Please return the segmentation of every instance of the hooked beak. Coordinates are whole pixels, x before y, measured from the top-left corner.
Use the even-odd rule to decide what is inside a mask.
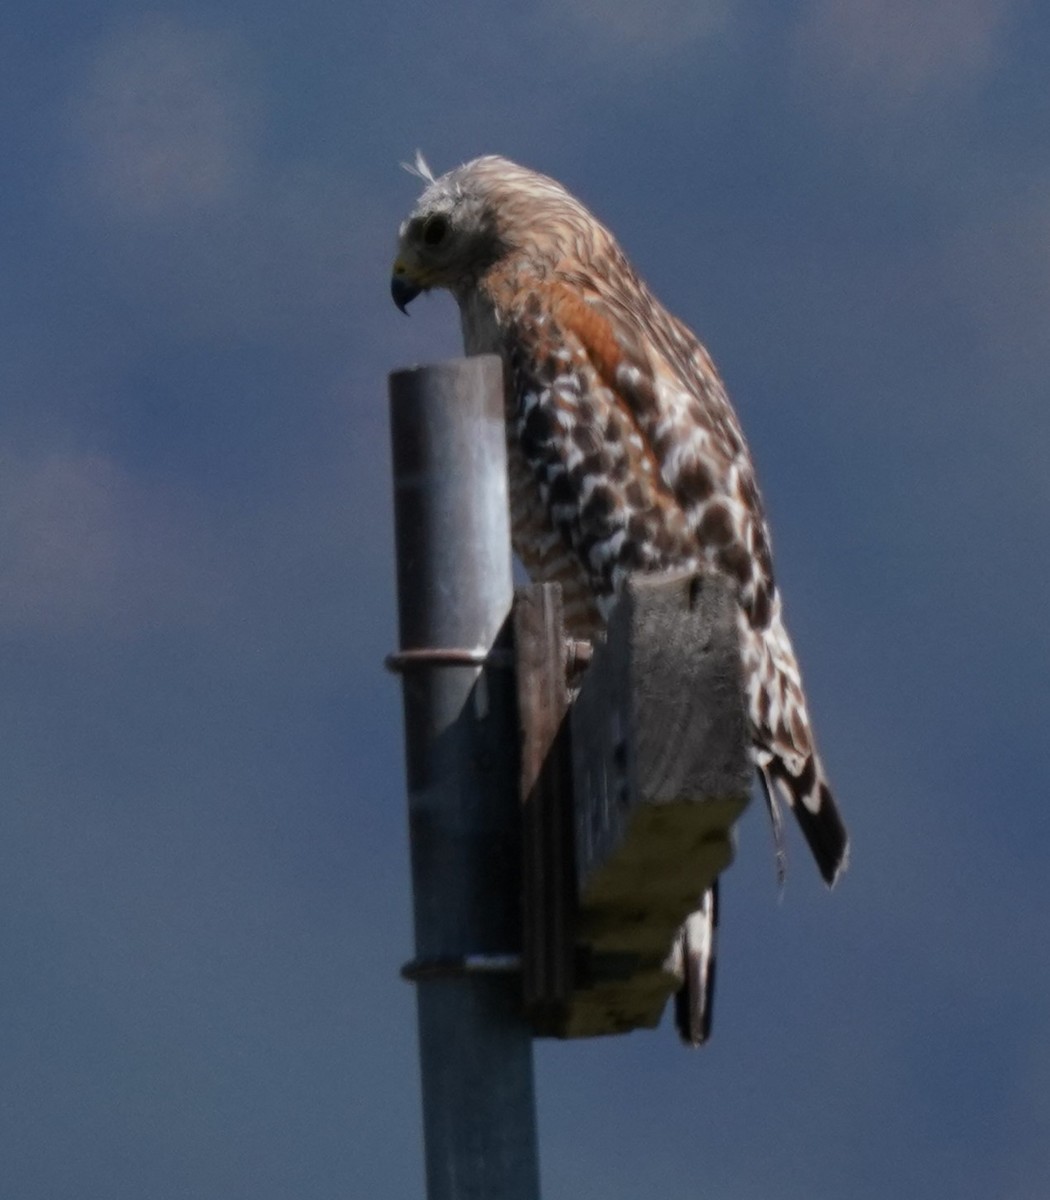
[[[411,280],[403,263],[399,260],[395,263],[391,283],[391,293],[394,303],[401,312],[407,314],[407,306],[423,290],[421,286]]]

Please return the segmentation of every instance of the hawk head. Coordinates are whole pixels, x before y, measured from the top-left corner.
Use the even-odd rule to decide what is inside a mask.
[[[545,267],[554,268],[567,251],[564,234],[582,224],[594,224],[593,219],[557,182],[495,155],[473,160],[428,183],[410,217],[400,226],[398,252],[393,268],[391,289],[394,301],[402,311],[422,291],[443,287],[461,299],[491,267],[515,255],[527,255],[531,269],[542,273]]]

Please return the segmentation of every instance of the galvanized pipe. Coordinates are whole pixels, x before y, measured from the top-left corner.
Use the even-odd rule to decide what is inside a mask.
[[[395,372],[390,378],[401,651],[390,664],[402,672],[416,943],[416,971],[428,1200],[538,1200],[539,1190],[531,1032],[522,1017],[521,978],[515,973],[480,971],[426,973],[426,963],[483,958],[507,959],[520,953],[520,817],[517,793],[518,743],[513,677],[507,666],[505,631],[513,593],[508,515],[502,368],[499,359],[488,355]],[[495,646],[496,652],[483,667],[477,665]]]

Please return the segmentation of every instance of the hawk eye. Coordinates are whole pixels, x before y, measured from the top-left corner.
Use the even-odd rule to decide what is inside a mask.
[[[423,226],[421,234],[422,240],[428,246],[439,246],[445,239],[449,230],[449,224],[447,218],[439,214],[428,217]]]

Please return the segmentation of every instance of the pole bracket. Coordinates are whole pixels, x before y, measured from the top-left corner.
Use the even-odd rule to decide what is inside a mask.
[[[401,674],[418,669],[432,667],[453,667],[457,666],[480,667],[484,666],[509,669],[514,667],[514,656],[510,650],[494,648],[425,647],[398,651],[388,654],[384,660],[384,666],[390,673]]]
[[[477,974],[509,974],[521,972],[523,957],[519,954],[467,954],[437,956],[413,959],[401,967],[400,976],[408,982],[420,982],[446,978],[454,978]]]

